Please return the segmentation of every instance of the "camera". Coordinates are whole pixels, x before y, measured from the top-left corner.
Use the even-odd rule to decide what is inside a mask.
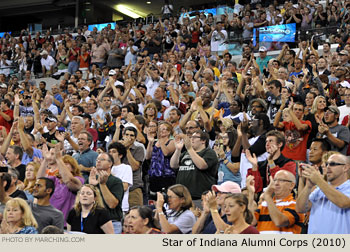
[[[0,172],[3,173],[7,173],[8,171],[8,166],[4,166],[6,167],[0,167]]]
[[[167,189],[166,188],[162,188],[161,192],[164,198],[164,203],[168,204],[168,200]]]

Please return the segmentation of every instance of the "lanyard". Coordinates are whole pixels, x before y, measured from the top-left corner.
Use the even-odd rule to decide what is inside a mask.
[[[84,220],[85,219],[87,219],[90,213],[89,213],[86,218],[84,218],[83,218],[81,213],[81,232],[83,232],[84,226],[84,222],[83,224]]]

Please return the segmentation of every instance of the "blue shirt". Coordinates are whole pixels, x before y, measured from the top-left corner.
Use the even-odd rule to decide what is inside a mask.
[[[309,199],[312,204],[309,222],[308,230],[308,234],[350,234],[350,208],[344,209],[340,208],[330,201],[321,190],[317,188],[310,194]],[[350,198],[350,180],[348,180],[334,189],[338,190]]]
[[[54,98],[61,103],[63,102],[63,99],[61,95],[60,94],[56,94],[55,93]],[[57,107],[59,115],[62,111],[59,106],[57,106],[53,101],[53,104]]]
[[[95,167],[96,165],[96,161],[98,154],[98,153],[90,149],[87,149],[81,153],[79,152],[74,154],[73,157],[74,158],[76,159],[79,165],[82,165],[89,168],[91,167]]]
[[[268,64],[268,61],[273,58],[270,56],[266,56],[266,57],[262,59],[263,58],[258,57],[256,60],[257,65],[258,64],[260,71],[261,72],[263,72],[265,66],[266,68]]]
[[[43,159],[41,150],[37,149],[33,147],[33,156],[31,157],[25,152],[23,153],[22,160],[22,164],[26,165],[30,162],[32,162],[34,157],[38,157],[39,159]]]
[[[232,181],[240,185],[241,183],[242,178],[241,177],[240,171],[238,171],[235,175],[224,163],[224,161],[221,161],[219,165],[218,172],[218,180],[217,182],[219,185],[227,181]],[[225,153],[226,159],[230,162],[232,162],[231,157],[231,151],[229,151]]]

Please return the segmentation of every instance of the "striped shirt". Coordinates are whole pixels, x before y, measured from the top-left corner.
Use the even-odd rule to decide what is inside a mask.
[[[266,201],[263,201],[259,206],[255,213],[255,217],[257,221],[257,230],[262,234],[300,234],[303,226],[304,218],[304,214],[300,214],[295,211],[296,202],[292,194],[281,200],[276,200],[274,197],[273,200],[277,208],[287,217],[289,221],[289,225],[285,227],[277,227],[273,222],[269,214],[268,206]]]

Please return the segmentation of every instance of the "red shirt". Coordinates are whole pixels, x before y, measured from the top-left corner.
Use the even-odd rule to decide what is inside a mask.
[[[6,111],[3,111],[3,113],[9,116],[10,116],[11,120],[10,121],[6,121],[0,114],[0,126],[4,126],[6,129],[7,133],[9,133],[10,129],[11,129],[14,118],[13,115],[13,110],[10,109]]]
[[[97,130],[93,128],[90,128],[86,130],[92,135],[94,144],[93,150],[96,151],[97,147],[98,134]]]
[[[309,126],[307,130],[306,131],[302,131],[298,130],[293,122],[287,122],[283,121],[286,143],[282,153],[285,157],[295,160],[305,161],[306,159],[307,144],[308,138],[310,134],[312,126],[310,121],[304,121],[300,120],[301,124],[306,124]]]

